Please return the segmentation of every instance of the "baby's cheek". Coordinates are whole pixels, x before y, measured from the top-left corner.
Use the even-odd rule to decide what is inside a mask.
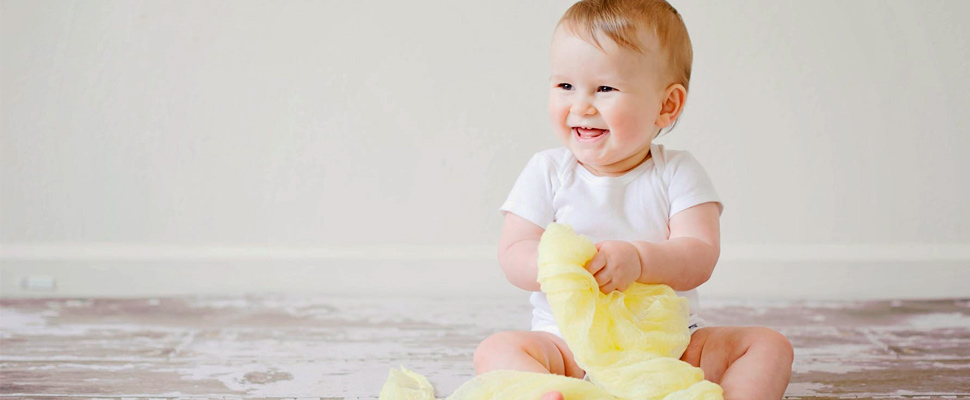
[[[562,120],[568,112],[568,108],[563,101],[555,97],[551,97],[549,104],[549,114],[551,119],[558,120]]]

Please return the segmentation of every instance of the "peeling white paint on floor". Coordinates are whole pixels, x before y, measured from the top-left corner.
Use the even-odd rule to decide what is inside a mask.
[[[474,375],[470,357],[480,340],[497,331],[528,328],[529,310],[526,298],[364,298],[296,296],[239,296],[130,299],[6,299],[0,308],[0,396],[98,396],[144,398],[375,398],[390,369],[403,366],[426,375],[443,397]],[[765,325],[781,331],[796,345],[792,379],[787,396],[791,398],[889,398],[907,390],[915,396],[947,393],[958,398],[970,398],[970,391],[963,382],[970,373],[970,312],[965,301],[800,302],[706,301],[703,315],[714,325]]]

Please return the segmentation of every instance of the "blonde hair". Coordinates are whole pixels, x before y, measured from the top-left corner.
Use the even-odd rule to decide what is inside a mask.
[[[652,29],[658,39],[661,51],[667,58],[667,71],[675,82],[683,85],[686,90],[689,86],[693,53],[691,44],[684,21],[676,9],[664,0],[582,0],[571,6],[562,17],[557,25],[563,25],[579,37],[603,49],[597,38],[597,33],[605,34],[619,46],[640,53],[644,53],[644,47],[637,36],[640,29]]]

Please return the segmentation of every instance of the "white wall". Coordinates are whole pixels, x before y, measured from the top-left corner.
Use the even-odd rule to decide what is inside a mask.
[[[220,2],[2,0],[0,14],[0,296],[142,295],[260,291],[343,293],[371,289],[389,293],[517,293],[502,279],[493,253],[501,222],[497,209],[530,154],[555,145],[546,116],[548,45],[553,26],[571,1],[330,1]],[[692,151],[709,172],[726,206],[722,220],[723,254],[714,278],[702,290],[718,296],[842,298],[970,296],[970,228],[968,177],[970,142],[970,1],[794,1],[752,0],[725,2],[672,1],[685,17],[696,54],[687,109],[677,128],[660,142]],[[28,276],[42,289],[53,278],[54,290],[28,290],[22,280]]]

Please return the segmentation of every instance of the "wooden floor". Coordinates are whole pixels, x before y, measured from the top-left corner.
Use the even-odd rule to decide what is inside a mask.
[[[276,398],[375,399],[391,367],[405,366],[429,377],[442,398],[473,375],[471,356],[478,342],[495,331],[527,328],[529,313],[526,297],[507,299],[354,298],[253,296],[106,300],[76,299],[0,299],[0,398]],[[786,398],[802,399],[970,398],[970,300],[847,302],[749,302],[705,300],[702,316],[718,325],[764,325],[786,334],[795,346],[794,374]]]

